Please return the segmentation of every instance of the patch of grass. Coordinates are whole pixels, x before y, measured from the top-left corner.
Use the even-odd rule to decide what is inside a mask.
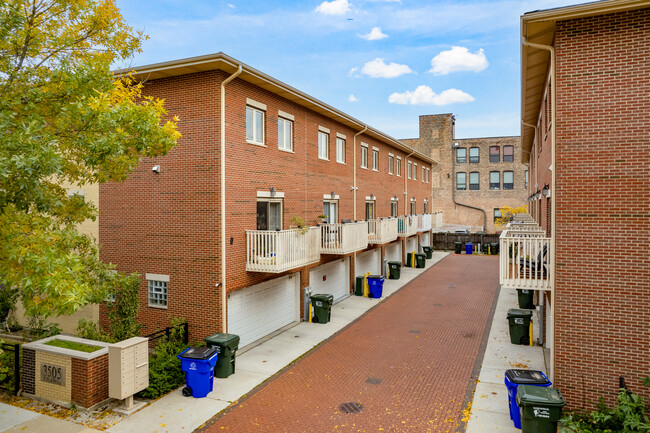
[[[48,345],[68,349],[84,352],[91,353],[96,351],[102,349],[102,347],[66,340],[54,339],[44,344]]]

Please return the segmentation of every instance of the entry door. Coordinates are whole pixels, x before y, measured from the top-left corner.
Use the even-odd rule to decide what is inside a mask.
[[[338,222],[338,207],[336,201],[325,201],[323,208],[324,212],[323,213],[327,218],[326,222],[330,224],[334,224]]]

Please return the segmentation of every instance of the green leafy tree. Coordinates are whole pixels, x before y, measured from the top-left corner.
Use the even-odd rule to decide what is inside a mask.
[[[146,36],[126,25],[113,0],[0,0],[0,283],[17,290],[28,315],[50,316],[71,313],[89,303],[102,301],[108,292],[124,278],[99,261],[97,245],[93,239],[76,231],[78,223],[97,216],[97,209],[82,198],[68,195],[62,184],[85,184],[125,180],[141,159],[165,154],[177,143],[176,119],[166,120],[163,101],[143,96],[142,87],[128,76],[116,76],[110,72],[111,65],[126,63],[139,49]]]

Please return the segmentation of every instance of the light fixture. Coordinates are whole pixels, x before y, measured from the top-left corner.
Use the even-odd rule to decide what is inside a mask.
[[[398,200],[398,196],[396,194],[394,197],[395,202],[396,201]]]
[[[550,198],[551,194],[551,192],[548,184],[546,184],[542,190],[542,194],[547,198]]]
[[[374,200],[374,198],[375,198],[373,194],[370,194],[370,200]]]
[[[160,173],[160,165],[155,165],[152,167],[152,171],[156,173]]]
[[[335,197],[335,195],[334,191],[330,191],[332,192],[330,194],[332,199],[336,198]]]
[[[539,200],[541,199],[541,194],[540,190],[537,190],[536,195],[536,199]]]
[[[270,193],[271,197],[275,197],[276,193],[276,191],[274,187],[270,187]]]

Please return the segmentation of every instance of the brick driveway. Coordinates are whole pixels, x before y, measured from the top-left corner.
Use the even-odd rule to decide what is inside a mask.
[[[450,255],[386,300],[296,362],[280,372],[266,383],[223,413],[214,417],[200,430],[210,432],[451,432],[464,429],[460,420],[467,393],[478,373],[475,369],[477,357],[482,358],[482,343],[490,317],[498,283],[498,257]],[[364,407],[358,414],[342,413],[338,407],[345,402],[359,403]]]

